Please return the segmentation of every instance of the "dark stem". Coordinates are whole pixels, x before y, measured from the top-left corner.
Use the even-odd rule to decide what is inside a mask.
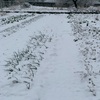
[[[77,4],[77,0],[73,0],[73,2],[76,8],[78,8]]]

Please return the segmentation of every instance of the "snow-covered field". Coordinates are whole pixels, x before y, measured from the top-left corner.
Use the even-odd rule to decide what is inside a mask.
[[[42,14],[43,15],[23,13],[25,14],[17,13],[6,14],[0,17],[0,100],[100,100],[100,78],[99,80],[100,74],[100,36],[100,15],[93,15],[89,14],[85,15],[79,14],[81,15],[69,14],[71,15],[63,14],[58,15]]]
[[[14,6],[7,8],[6,7],[2,9],[0,9],[1,12],[2,10],[5,11],[12,11],[10,12],[17,11],[21,11],[19,12],[23,11],[21,12],[26,11],[34,11],[32,12],[37,11],[39,11],[42,12],[40,11],[44,12],[42,11],[49,12],[47,11],[57,12],[55,11],[60,12],[66,12],[67,10],[67,8],[63,8],[53,7],[48,7],[36,6],[32,6],[32,5],[29,7],[28,8],[22,7],[24,5],[19,5],[21,6]]]

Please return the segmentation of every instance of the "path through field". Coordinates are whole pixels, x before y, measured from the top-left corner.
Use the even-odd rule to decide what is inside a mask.
[[[76,73],[79,71],[81,71],[81,67],[79,63],[79,54],[77,46],[76,46],[72,36],[70,36],[71,31],[72,32],[70,24],[67,23],[67,21],[68,21],[66,17],[61,15],[61,16],[54,15],[48,17],[49,20],[48,25],[53,32],[55,36],[54,40],[52,44],[45,57],[45,58],[41,64],[41,68],[40,69],[37,73],[36,81],[34,87],[36,84],[36,87],[40,86],[40,87],[37,94],[38,94],[39,99],[37,100],[84,100],[84,99],[86,100],[83,87],[81,82],[80,79],[79,74]]]

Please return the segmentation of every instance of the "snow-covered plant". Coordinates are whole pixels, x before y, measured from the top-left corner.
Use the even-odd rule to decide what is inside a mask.
[[[32,82],[33,82],[34,76],[36,72],[40,65],[41,60],[43,60],[43,55],[44,55],[46,50],[48,47],[46,45],[49,41],[50,43],[52,38],[44,34],[40,34],[33,37],[32,35],[27,45],[26,49],[23,50],[19,52],[14,52],[13,56],[11,57],[13,58],[8,59],[6,62],[5,67],[6,65],[6,70],[8,75],[6,76],[8,76],[8,80],[10,80],[13,84],[22,83],[26,84],[26,85],[29,90]]]
[[[0,24],[3,25],[12,23],[17,22],[18,22],[27,18],[33,16],[33,14],[22,14],[24,15],[11,16],[7,18],[3,18],[0,20]]]
[[[98,95],[97,94],[96,91],[96,87],[98,84],[96,82],[97,79],[95,78],[99,75],[100,75],[95,69],[96,69],[100,70],[98,67],[97,61],[98,62],[100,62],[100,29],[97,25],[96,27],[96,22],[97,24],[100,18],[100,16],[99,15],[81,15],[83,16],[77,15],[79,16],[75,15],[71,17],[70,17],[73,29],[73,34],[75,37],[74,41],[78,44],[81,57],[82,57],[82,60],[81,61],[84,68],[84,71],[81,71],[80,73],[82,81],[83,79],[87,81],[87,86],[89,90],[92,94],[94,96]],[[90,20],[90,16],[92,17],[92,20]],[[100,64],[99,65],[100,67]]]

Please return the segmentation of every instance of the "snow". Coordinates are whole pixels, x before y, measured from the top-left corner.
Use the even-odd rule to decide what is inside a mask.
[[[62,37],[61,35],[56,38],[56,42],[53,43],[53,48],[48,51],[47,57],[45,57],[46,59],[42,62],[41,67],[41,69],[38,75],[37,79],[39,79],[37,83],[41,85],[42,87],[40,88],[42,88],[39,94],[41,100],[63,100],[67,99],[74,100],[72,99],[77,100],[81,99],[82,95],[80,91],[82,91],[82,88],[79,79],[75,73],[76,72],[80,69],[80,65],[78,63],[78,50],[75,45],[73,41],[72,37],[69,36],[68,33],[64,32]],[[40,79],[38,78],[40,77],[39,74],[41,74],[42,75]],[[74,47],[74,52],[73,50]],[[41,80],[44,79],[46,80]]]
[[[36,11],[35,12],[37,11],[42,12],[40,11],[45,12],[51,11],[54,12],[67,12],[68,9],[66,8],[61,8],[63,9],[56,7],[50,7],[36,6],[31,6],[28,8],[24,8],[20,6],[22,5],[18,6],[14,6],[7,8],[0,9],[1,12],[2,10],[5,11],[12,11],[10,12],[19,11],[19,12],[23,11],[21,12],[26,11],[34,11],[32,12]],[[58,9],[59,9],[59,10],[58,11]]]
[[[5,29],[9,29],[9,31],[4,31],[2,32],[0,31],[0,68],[1,66],[0,73],[0,100],[100,100],[99,92],[100,94],[99,84],[100,80],[99,79],[99,73],[97,73],[98,75],[96,80],[93,75],[93,83],[95,80],[96,86],[90,88],[94,88],[96,92],[96,96],[92,96],[94,95],[89,91],[88,86],[88,77],[86,80],[84,77],[85,73],[87,75],[85,71],[84,62],[84,58],[81,52],[86,47],[91,47],[91,45],[88,46],[84,43],[87,42],[87,37],[81,34],[85,33],[88,32],[90,28],[95,26],[95,27],[99,28],[99,26],[100,22],[95,19],[100,18],[99,16],[87,15],[68,15],[64,14],[56,15],[44,14],[42,15],[34,14],[34,16],[29,17],[21,21],[3,25],[0,26],[0,30],[7,30]],[[42,46],[35,49],[33,51],[37,57],[39,61],[40,66],[38,66],[37,71],[34,72],[35,74],[32,82],[30,82],[31,84],[30,89],[27,89],[27,84],[23,83],[25,78],[18,76],[19,80],[20,78],[23,80],[20,82],[15,84],[13,83],[9,80],[7,78],[9,75],[6,70],[6,67],[4,66],[9,58],[13,58],[14,51],[15,52],[22,51],[27,49],[27,46],[30,46],[29,42],[30,38],[35,37],[40,35],[40,37],[42,33],[43,34],[47,37],[43,39],[45,40],[44,44],[40,43]],[[21,67],[26,64],[29,63],[31,64],[31,60],[27,60],[22,59],[22,60],[17,67]],[[12,16],[23,15],[21,14],[16,14],[12,13],[11,15],[9,14],[2,16],[0,16],[0,20],[2,20],[2,18],[7,18]],[[95,40],[91,35],[90,37],[89,35],[88,40],[90,42],[94,39],[94,42],[95,41],[93,45],[99,43],[99,40]],[[40,56],[38,52],[42,52],[44,54],[42,55],[43,59],[39,60]],[[97,62],[96,63],[92,63],[95,65],[94,72],[100,69],[96,66]],[[23,76],[23,71],[28,69],[22,69],[24,70],[20,72]],[[16,28],[17,25],[22,26]],[[90,57],[89,53],[86,57]],[[14,30],[10,27],[13,27],[15,31],[11,31]],[[89,25],[87,28],[87,23],[89,23]],[[93,21],[97,22],[95,23],[91,22]],[[35,40],[33,41],[35,45]],[[82,24],[78,23],[82,22]],[[98,51],[99,53],[99,49],[97,49]],[[81,28],[82,30],[78,29]],[[26,23],[24,24],[21,23]]]

